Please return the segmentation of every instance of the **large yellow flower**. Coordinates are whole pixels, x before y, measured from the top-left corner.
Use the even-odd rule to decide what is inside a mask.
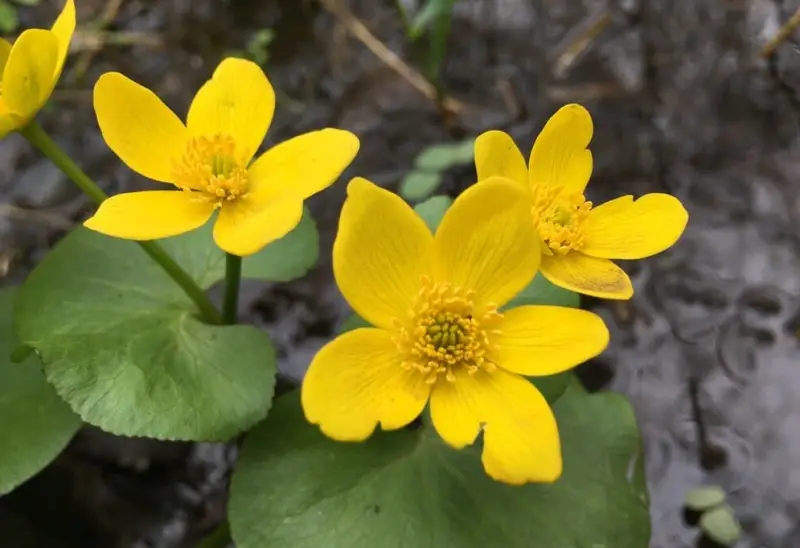
[[[116,195],[102,203],[95,215],[84,223],[88,228],[112,236],[135,240],[148,240],[172,236],[192,230],[206,223],[216,209],[220,211],[214,226],[214,238],[218,246],[228,253],[241,256],[252,254],[291,231],[301,220],[304,199],[328,187],[352,161],[359,148],[359,139],[350,132],[329,128],[303,134],[276,145],[251,162],[272,121],[275,105],[274,89],[259,66],[243,59],[226,58],[216,69],[211,79],[200,88],[189,109],[186,125],[151,91],[118,73],[107,73],[101,76],[94,89],[94,104],[100,129],[109,147],[133,170],[153,180],[174,185],[172,190],[145,191]]]
[[[5,137],[9,132],[22,129],[31,121],[48,100],[61,74],[76,24],[76,14],[73,0],[67,0],[61,13],[50,30],[38,29],[30,29],[22,32],[13,45],[0,38],[0,68],[2,68],[2,88],[0,92],[0,138]]]
[[[672,246],[683,232],[688,220],[688,213],[677,198],[666,194],[652,193],[635,200],[629,194],[595,207],[583,195],[591,175],[593,164],[591,152],[587,149],[593,134],[592,120],[587,110],[578,104],[570,104],[561,108],[551,117],[534,143],[528,164],[509,135],[500,131],[488,131],[477,138],[475,146],[475,160],[479,181],[494,176],[507,177],[517,182],[526,190],[535,225],[544,244],[541,268],[542,274],[553,283],[575,292],[611,299],[629,299],[633,294],[633,287],[626,273],[609,259],[641,259],[658,253]]]
[[[517,184],[498,177],[467,189],[447,211],[434,237],[420,217],[399,197],[361,178],[350,181],[333,250],[333,269],[338,286],[353,309],[375,327],[352,330],[331,341],[314,357],[302,386],[302,403],[307,421],[319,425],[324,434],[339,441],[359,441],[368,438],[379,423],[384,430],[400,429],[420,415],[429,399],[433,427],[448,444],[459,449],[473,443],[481,430],[484,434],[483,465],[489,476],[510,484],[555,481],[563,471],[556,421],[544,397],[524,376],[543,376],[563,372],[604,350],[610,336],[601,318],[587,311],[549,306],[523,306],[502,313],[497,311],[532,280],[540,260],[539,244],[525,213],[524,194]]]

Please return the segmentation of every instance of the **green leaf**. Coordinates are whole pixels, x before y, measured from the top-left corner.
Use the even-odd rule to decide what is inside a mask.
[[[434,193],[441,183],[442,176],[440,172],[410,171],[401,181],[399,187],[399,194],[407,200],[414,201],[424,199]]]
[[[12,363],[17,364],[22,363],[30,357],[36,350],[26,345],[17,345],[10,351],[9,358]]]
[[[283,238],[269,245],[256,254],[243,258],[242,274],[244,278],[275,282],[287,282],[304,276],[316,263],[319,253],[319,238],[315,221],[306,207],[303,216],[298,226]],[[214,244],[212,234],[213,224],[211,221],[201,228],[186,234],[162,240],[162,244],[170,253],[195,279],[202,287],[207,288],[224,279],[225,273],[225,254]]]
[[[449,17],[455,0],[428,0],[413,19],[409,26],[408,33],[409,37],[413,40],[419,37],[430,25],[437,18],[443,16]]]
[[[703,513],[700,519],[700,527],[704,534],[710,539],[722,545],[727,546],[733,545],[741,538],[742,531],[732,509],[726,504]]]
[[[687,508],[696,511],[704,511],[724,503],[726,499],[726,495],[720,486],[710,486],[702,486],[692,489],[686,494],[684,503]]]
[[[510,548],[585,548],[589,547],[648,548],[650,525],[639,435],[631,408],[622,396],[611,394],[588,395],[575,383],[555,406],[565,459],[564,475],[556,484],[513,487],[497,483],[486,476],[474,451],[457,451],[445,446],[429,428],[376,433],[367,443],[339,443],[326,439],[315,426],[305,423],[296,392],[280,398],[269,417],[247,436],[233,477],[228,511],[233,537],[238,547],[290,546],[296,548],[368,546],[372,548],[484,548],[489,545]]]
[[[346,319],[340,326],[338,330],[339,335],[358,328],[371,327],[371,325],[365,320],[356,314],[354,313]]]
[[[414,209],[422,218],[431,231],[435,232],[445,213],[452,203],[452,199],[448,196],[442,195],[438,195],[430,198],[416,205]]]
[[[572,307],[576,308],[580,306],[580,296],[577,294],[555,285],[550,282],[539,272],[528,286],[508,303],[504,308],[508,309],[520,306],[533,304]]]
[[[0,418],[0,467],[0,496],[7,493],[37,473],[54,459],[64,448],[81,425],[81,420],[57,394],[53,387],[46,381],[37,358],[33,354],[21,363],[11,363],[7,357],[18,344],[12,325],[12,304],[17,289],[5,288],[0,290]]]
[[[264,418],[270,406],[275,380],[274,352],[266,334],[251,326],[210,326],[198,321],[193,305],[179,287],[133,242],[107,237],[80,227],[63,239],[30,275],[20,291],[15,307],[15,318],[20,339],[38,351],[47,378],[64,400],[87,422],[114,434],[178,440],[228,440]],[[185,239],[177,256],[204,287],[220,277],[215,265],[220,253],[197,236]],[[177,238],[164,247],[176,252]]]
[[[0,0],[0,32],[6,34],[10,33],[16,30],[19,25],[19,20],[16,8],[7,2]]]
[[[13,0],[16,4],[29,7],[36,6],[40,4],[41,4],[41,0]]]
[[[432,145],[423,150],[415,159],[415,168],[419,170],[440,173],[453,167],[470,163],[473,159],[474,139],[469,139],[462,142],[454,143],[445,143]]]

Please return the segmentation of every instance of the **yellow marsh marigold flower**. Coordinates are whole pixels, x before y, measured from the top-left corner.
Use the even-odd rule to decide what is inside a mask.
[[[659,193],[647,194],[636,200],[630,195],[618,198],[596,207],[583,196],[592,171],[593,164],[591,152],[587,149],[593,134],[593,124],[589,112],[580,105],[570,104],[561,108],[551,117],[534,143],[527,167],[523,157],[510,136],[500,131],[489,131],[479,136],[475,145],[475,160],[479,181],[494,176],[502,176],[516,181],[526,190],[534,222],[543,243],[541,269],[543,275],[553,283],[573,291],[608,299],[628,299],[634,294],[630,278],[609,259],[641,259],[661,252],[673,245],[683,232],[688,220],[688,213],[677,198]]]
[[[2,67],[2,87],[0,91],[0,138],[5,137],[9,132],[22,129],[31,121],[48,100],[61,74],[76,24],[76,14],[73,0],[67,0],[61,13],[50,30],[38,29],[29,29],[22,32],[13,45],[0,38],[0,67]]]
[[[601,352],[608,345],[609,333],[601,318],[587,311],[551,306],[523,306],[502,313],[497,311],[528,284],[534,276],[541,256],[520,187],[507,179],[495,178],[467,189],[447,211],[434,237],[420,217],[398,196],[359,178],[350,181],[333,250],[333,269],[338,286],[353,309],[375,327],[352,330],[329,342],[314,358],[302,385],[301,398],[306,418],[328,436],[340,441],[359,441],[368,438],[379,423],[384,430],[400,429],[419,416],[429,399],[433,427],[448,444],[459,449],[473,443],[480,431],[484,431],[483,464],[488,476],[510,484],[555,481],[561,474],[562,462],[557,424],[545,398],[524,376],[544,376],[562,372]]]
[[[329,128],[300,135],[279,144],[252,161],[273,119],[275,96],[272,86],[258,65],[242,59],[226,58],[216,69],[211,79],[200,88],[189,108],[186,125],[152,92],[119,73],[107,73],[101,76],[94,89],[94,106],[101,131],[110,148],[133,170],[153,180],[174,185],[175,189],[136,192],[116,195],[102,203],[95,215],[84,223],[88,228],[115,237],[136,240],[148,240],[177,235],[202,226],[219,209],[213,232],[216,244],[228,253],[243,256],[252,254],[291,231],[301,220],[304,199],[328,187],[352,161],[360,147],[357,137],[350,132]]]

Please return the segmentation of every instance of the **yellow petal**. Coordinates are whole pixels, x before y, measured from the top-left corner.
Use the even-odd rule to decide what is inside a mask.
[[[540,268],[543,275],[554,284],[574,292],[602,298],[626,300],[632,297],[634,291],[631,281],[624,271],[608,259],[596,258],[577,252],[571,252],[566,255],[543,256]]]
[[[373,325],[385,328],[393,328],[394,320],[406,318],[413,300],[421,286],[421,276],[429,272],[433,238],[423,220],[397,195],[381,188],[365,179],[355,178],[347,186],[348,195],[342,209],[338,231],[333,248],[333,270],[338,285],[346,300],[359,315]]]
[[[9,57],[12,50],[12,46],[9,42],[4,39],[0,38],[0,75],[3,72],[6,65]]]
[[[3,101],[1,93],[0,95],[0,139],[4,138],[9,133],[18,127],[19,123],[19,120],[11,114]],[[0,37],[0,76],[2,74],[6,64],[12,48],[11,44]]]
[[[176,190],[168,191],[147,191],[127,193],[116,195],[101,203],[96,213],[83,223],[87,228],[113,237],[135,240],[146,240],[159,239],[184,233],[200,227],[209,219],[213,212],[213,205],[207,202],[198,201],[188,192]]]
[[[573,191],[583,192],[591,176],[593,163],[591,152],[587,149],[593,134],[593,124],[589,112],[583,107],[577,104],[568,104],[557,111],[548,121],[534,143],[529,160],[529,177],[532,185],[543,185],[560,187]]]
[[[522,290],[532,280],[538,266],[541,254],[539,238],[533,226],[528,195],[520,185],[508,179],[493,177],[470,187],[459,196],[445,214],[438,228],[435,238],[435,259],[438,279],[456,286],[475,291],[475,306],[479,309],[491,303],[500,307]]]
[[[48,99],[55,81],[55,72],[58,60],[58,39],[50,30],[30,29],[23,32],[13,45],[3,72],[2,98],[10,112],[19,118],[22,125],[27,124],[38,112]]]
[[[178,117],[151,91],[119,73],[112,72],[101,75],[94,88],[94,106],[99,126],[106,143],[129,168],[151,179],[168,183],[173,181],[173,164],[183,153],[189,138],[187,130]]]
[[[520,151],[510,136],[502,131],[492,130],[482,134],[476,139],[474,150],[477,179],[479,181],[495,176],[508,178],[522,184],[528,188],[528,168]]]
[[[341,174],[352,161],[359,150],[359,140],[353,133],[337,129],[328,128],[322,130],[306,133],[283,142],[269,149],[250,166],[249,173],[252,193],[267,193],[271,196],[290,195],[305,199],[330,186]]]
[[[484,443],[482,460],[486,473],[495,480],[515,485],[533,482],[552,482],[558,479],[563,471],[559,436],[555,417],[541,393],[528,380],[498,368],[490,374],[482,370],[472,375],[465,370],[456,371],[456,381],[439,380],[432,390],[430,405],[431,417],[435,428],[442,438],[453,447],[460,449],[472,443],[482,427],[484,434]]]
[[[254,254],[267,245],[285,236],[299,224],[303,213],[303,202],[299,198],[289,197],[283,199],[259,201],[246,198],[223,204],[214,227],[214,240],[222,250],[233,255],[246,256]]]
[[[566,371],[599,354],[605,349],[609,341],[609,332],[602,319],[597,315],[587,311],[563,307],[530,305],[518,307],[504,312],[500,324],[495,327],[491,337],[492,347],[488,356],[497,365],[511,372],[529,376],[546,376]]]
[[[205,135],[224,134],[233,137],[244,163],[249,163],[264,139],[272,120],[275,107],[275,93],[267,77],[258,65],[250,61],[231,57],[223,60],[216,69],[211,79],[203,85],[196,95],[190,107],[187,119],[187,125],[192,135]]]
[[[421,414],[430,393],[430,386],[415,370],[407,371],[401,367],[401,359],[390,333],[381,329],[363,328],[346,333],[336,338],[321,349],[314,358],[302,383],[301,400],[306,419],[313,424],[318,424],[325,435],[340,441],[361,441],[370,436],[379,423],[384,430],[394,430],[404,427]]]
[[[688,221],[688,212],[677,198],[667,194],[653,193],[645,195],[634,201],[632,196],[624,196],[605,203],[591,210],[587,219],[585,244],[581,252],[596,257],[615,259],[640,259],[654,255],[672,246],[682,234]]]
[[[0,139],[4,138],[11,132],[17,129],[20,125],[19,119],[11,114],[0,103]]]
[[[68,53],[72,36],[76,26],[76,12],[73,0],[66,0],[64,7],[61,13],[53,25],[51,30],[58,40],[58,61],[56,68],[54,82],[56,82],[60,76]]]

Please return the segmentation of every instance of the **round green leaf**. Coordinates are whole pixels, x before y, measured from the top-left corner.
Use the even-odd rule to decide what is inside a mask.
[[[442,195],[438,195],[430,198],[416,205],[414,209],[417,213],[425,222],[431,231],[435,232],[445,213],[452,203],[452,199],[448,196]]]
[[[720,486],[701,486],[691,490],[686,494],[685,501],[685,506],[691,510],[702,511],[718,506],[724,503],[726,499],[726,495]]]
[[[430,146],[423,150],[416,158],[415,163],[415,167],[420,170],[440,173],[450,168],[465,164],[472,162],[473,158],[474,139],[469,139],[462,142],[452,143],[443,143]]]
[[[554,407],[560,428],[565,462],[565,473],[556,484],[513,487],[497,483],[486,476],[475,451],[456,451],[444,445],[429,428],[375,434],[367,443],[338,443],[325,438],[316,427],[305,423],[296,392],[280,398],[268,419],[248,434],[233,477],[228,511],[233,537],[239,548],[282,546],[300,548],[368,546],[372,548],[484,548],[488,546],[518,547],[579,548],[610,546],[617,548],[648,548],[650,525],[639,435],[631,408],[622,396],[610,394],[588,395],[574,383]]]
[[[20,363],[13,363],[8,359],[11,352],[18,344],[12,328],[12,305],[16,289],[0,289],[0,415],[0,425],[0,496],[7,493],[37,473],[54,459],[64,448],[81,425],[81,420],[57,394],[54,388],[46,381],[37,358],[33,354]]]
[[[266,417],[275,383],[274,351],[266,335],[252,326],[212,326],[201,323],[185,293],[134,243],[78,228],[61,241],[30,275],[16,299],[15,316],[20,341],[36,349],[42,361],[46,377],[60,395],[83,420],[114,434],[180,440],[227,440]],[[187,260],[190,272],[205,286],[214,280],[213,267],[199,268],[197,259]],[[195,249],[183,248],[181,258],[215,255],[204,244]]]
[[[399,194],[404,198],[412,201],[424,199],[434,193],[441,183],[442,177],[441,173],[437,172],[417,171],[411,171],[401,180],[399,188]]]
[[[704,534],[710,539],[724,546],[730,546],[737,542],[741,536],[742,532],[741,528],[735,517],[733,510],[728,505],[723,505],[703,513],[700,520],[700,527]]]

